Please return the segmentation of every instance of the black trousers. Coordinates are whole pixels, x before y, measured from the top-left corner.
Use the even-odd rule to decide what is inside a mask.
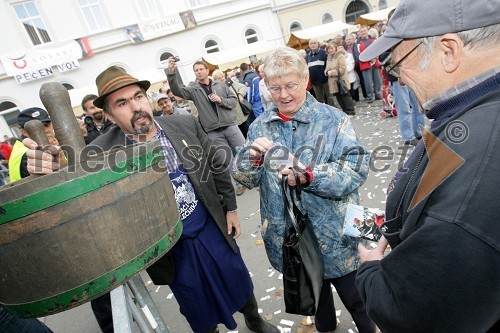
[[[318,332],[327,332],[335,330],[337,325],[336,320],[336,314],[333,296],[331,288],[331,283],[334,286],[341,300],[351,315],[358,329],[359,333],[375,333],[376,327],[374,323],[368,316],[363,303],[355,286],[355,281],[356,271],[355,271],[339,278],[323,280],[323,284],[318,307],[315,317],[315,324]]]
[[[355,112],[354,107],[354,103],[350,94],[349,93],[345,94],[335,93],[335,96],[341,109],[347,114],[354,114]]]
[[[113,325],[112,308],[110,294],[109,292],[91,301],[91,307],[95,317],[103,333],[114,333]]]

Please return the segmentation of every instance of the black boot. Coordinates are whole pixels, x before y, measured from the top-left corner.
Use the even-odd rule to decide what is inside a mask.
[[[252,294],[251,298],[243,308],[239,310],[244,316],[246,325],[251,331],[259,333],[280,333],[279,329],[271,324],[265,321],[258,313],[258,308],[256,300],[254,295]]]

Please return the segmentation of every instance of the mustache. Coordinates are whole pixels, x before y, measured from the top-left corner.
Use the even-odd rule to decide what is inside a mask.
[[[151,121],[153,120],[150,114],[144,111],[140,111],[135,113],[134,114],[131,120],[131,125],[134,126],[135,122],[142,117],[146,117],[147,119]]]

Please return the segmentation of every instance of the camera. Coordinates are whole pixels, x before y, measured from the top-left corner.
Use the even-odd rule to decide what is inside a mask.
[[[92,117],[90,116],[86,116],[85,118],[84,116],[84,120],[83,118],[85,124],[90,127],[94,126],[94,121]]]
[[[179,62],[180,60],[181,59],[177,56],[174,56],[173,58],[175,62]]]

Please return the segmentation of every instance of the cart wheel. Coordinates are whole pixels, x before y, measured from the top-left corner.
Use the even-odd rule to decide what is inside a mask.
[[[382,111],[380,114],[381,118],[385,119],[387,116],[388,115],[386,111]]]

